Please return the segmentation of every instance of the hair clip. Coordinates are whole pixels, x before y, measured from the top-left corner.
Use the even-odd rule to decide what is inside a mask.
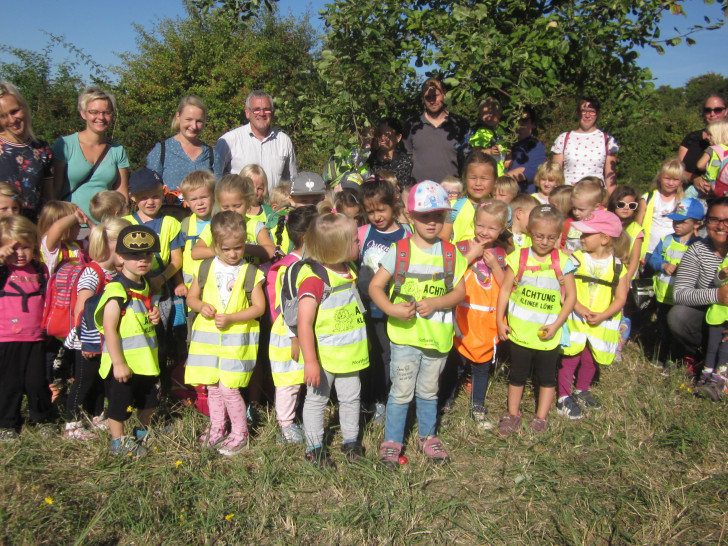
[[[333,214],[337,214],[338,212],[336,208],[332,208],[330,212]]]
[[[14,195],[10,198],[14,201],[17,200],[20,200],[21,196],[19,195]]]
[[[550,205],[542,205],[540,208],[540,213],[549,212],[553,210],[553,207]]]
[[[480,204],[479,207],[484,207],[490,205],[494,204],[493,203],[492,201],[488,201]]]
[[[287,222],[289,218],[289,215],[285,215],[284,218],[285,221]]]

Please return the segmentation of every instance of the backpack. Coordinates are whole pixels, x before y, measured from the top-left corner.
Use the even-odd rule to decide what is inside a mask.
[[[720,161],[717,174],[715,180],[711,180],[712,191],[716,197],[728,196],[728,150],[719,145],[710,146],[711,150],[716,153]]]
[[[402,285],[407,278],[413,278],[419,280],[444,280],[446,287],[446,293],[452,291],[453,285],[456,256],[456,247],[451,243],[446,241],[442,241],[442,246],[444,269],[443,273],[416,273],[408,271],[410,263],[410,242],[409,238],[405,238],[396,243],[397,256],[393,275],[394,283],[392,292],[389,301],[393,301],[396,296],[400,294]]]
[[[31,263],[36,271],[38,278],[39,290],[30,293],[26,293],[13,281],[8,282],[10,271],[7,265],[0,265],[0,297],[22,297],[21,307],[23,312],[28,312],[28,299],[32,296],[40,295],[44,296],[46,292],[46,288],[47,278],[46,271],[38,261],[32,259]],[[7,292],[5,289],[6,284],[15,289],[15,292]]]
[[[502,268],[506,268],[506,254],[503,248],[498,247],[494,247],[491,249],[493,254]],[[468,240],[464,240],[456,243],[456,247],[461,254],[465,255],[469,250],[470,245]],[[484,274],[473,265],[469,265],[469,269],[474,273],[476,277],[481,283],[486,281]]]
[[[252,292],[254,288],[255,278],[255,274],[258,269],[253,264],[248,264],[245,275],[243,286],[249,304],[252,304]],[[208,278],[210,269],[214,258],[207,258],[202,261],[197,275],[198,285],[200,288],[200,293],[199,298],[202,299],[204,288]],[[192,333],[192,326],[199,313],[190,309],[187,318],[188,343],[190,342]]]
[[[103,280],[105,276],[101,267],[94,262],[86,265],[66,263],[60,267],[48,282],[48,295],[42,320],[42,326],[50,337],[66,338],[71,330],[80,324],[82,312],[77,316],[73,315],[78,296],[77,285],[82,272],[88,267],[92,268],[99,278]],[[99,282],[95,293],[98,294],[103,291],[104,283]]]
[[[600,284],[611,288],[611,301],[614,301],[616,294],[616,290],[620,280],[620,276],[623,266],[622,262],[615,256],[613,264],[613,277],[612,281],[607,281],[586,275],[574,274],[574,278],[583,281],[583,282]]]
[[[551,254],[551,264],[548,265],[544,264],[533,266],[528,266],[527,263],[530,248],[526,247],[521,249],[519,259],[519,265],[517,274],[516,274],[513,286],[513,291],[515,291],[521,280],[525,271],[541,271],[545,269],[553,269],[556,275],[560,288],[562,303],[565,297],[564,276],[560,267],[559,252],[557,249],[552,249]]]
[[[297,276],[304,265],[309,265],[315,275],[323,281],[324,285],[324,292],[321,300],[322,302],[330,295],[332,290],[327,270],[322,264],[309,258],[305,258],[295,262],[288,267],[285,273],[282,284],[280,303],[280,311],[283,315],[284,321],[290,329],[295,330],[297,326],[298,300]]]

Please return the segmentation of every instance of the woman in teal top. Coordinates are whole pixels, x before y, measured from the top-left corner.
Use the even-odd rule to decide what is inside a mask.
[[[84,90],[79,97],[78,102],[79,113],[86,124],[85,130],[58,139],[53,145],[54,165],[54,192],[57,199],[73,202],[79,206],[87,216],[91,216],[89,210],[90,199],[98,192],[106,190],[116,190],[128,197],[129,160],[123,147],[110,141],[105,134],[116,112],[116,104],[113,95],[99,88],[92,87]]]

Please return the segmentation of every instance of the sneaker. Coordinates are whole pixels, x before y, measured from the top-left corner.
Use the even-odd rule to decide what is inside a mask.
[[[316,466],[321,469],[326,468],[335,468],[335,462],[329,458],[326,450],[322,447],[317,447],[306,451],[305,455],[305,459],[310,463]]]
[[[589,390],[585,391],[576,391],[573,396],[574,399],[584,407],[584,409],[591,410],[597,410],[602,409],[602,405],[594,398]]]
[[[581,419],[584,417],[581,409],[578,404],[571,396],[568,396],[562,401],[557,402],[557,413],[562,416],[567,417],[572,420],[576,420]]]
[[[299,444],[303,443],[304,437],[304,433],[302,428],[298,424],[294,423],[289,426],[281,428],[280,433],[277,437],[277,442],[283,444]]]
[[[99,430],[106,431],[109,429],[108,423],[108,419],[101,415],[97,415],[99,416],[94,416],[91,420],[93,427]]]
[[[715,402],[719,402],[722,396],[722,391],[716,381],[711,377],[700,381],[695,391],[696,396],[709,399]]]
[[[111,440],[111,444],[110,451],[113,456],[124,456],[136,458],[140,457],[147,453],[147,449],[136,442],[134,438],[127,436],[123,436],[119,438]]]
[[[386,420],[386,405],[382,403],[375,403],[375,410],[373,419],[373,423],[378,424],[384,424]]]
[[[54,438],[57,436],[58,432],[56,425],[49,423],[40,423],[35,426],[36,431],[42,439],[46,440]]]
[[[0,443],[7,443],[15,441],[19,439],[19,435],[15,429],[9,428],[0,428]]]
[[[151,436],[149,428],[134,427],[133,432],[133,436],[136,442],[140,444],[140,445],[148,442]]]
[[[247,433],[243,435],[231,432],[217,450],[221,455],[228,456],[234,456],[239,454],[247,449],[249,445]]]
[[[623,360],[623,356],[621,351],[617,351],[615,354],[614,361],[616,363],[621,363]]]
[[[498,436],[505,438],[510,436],[516,432],[520,429],[521,419],[521,415],[517,415],[505,414],[500,420],[498,424],[497,432]]]
[[[494,427],[493,423],[488,420],[487,417],[488,410],[484,406],[478,405],[472,406],[470,411],[472,419],[477,425],[480,430],[492,430]]]
[[[672,360],[668,360],[664,362],[662,370],[660,374],[665,377],[669,377],[675,370],[677,370],[678,366],[677,362]]]
[[[433,436],[426,438],[420,438],[418,445],[420,451],[430,460],[434,462],[441,463],[449,462],[450,458],[438,437]]]
[[[97,438],[97,435],[91,431],[83,427],[82,422],[78,421],[74,422],[70,422],[66,424],[63,434],[63,439],[80,440],[88,440]]]
[[[359,441],[354,441],[352,442],[347,442],[342,444],[341,449],[346,458],[350,462],[356,462],[364,456],[364,451],[363,447]]]
[[[379,461],[391,468],[395,468],[399,467],[399,459],[402,449],[402,445],[393,441],[386,441],[381,444],[380,449],[380,457]]]
[[[528,425],[531,431],[538,434],[544,433],[549,430],[549,425],[547,421],[534,416],[529,422]]]
[[[222,429],[214,429],[210,428],[200,436],[199,441],[203,448],[216,449],[218,445],[226,438],[225,431]]]
[[[692,376],[697,376],[701,369],[704,363],[696,361],[693,357],[686,356],[684,360],[685,360],[686,373]]]

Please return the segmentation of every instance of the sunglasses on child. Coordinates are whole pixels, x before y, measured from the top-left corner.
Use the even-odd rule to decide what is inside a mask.
[[[618,209],[623,209],[627,208],[631,210],[635,210],[639,207],[637,202],[630,202],[618,201],[617,206]]]

